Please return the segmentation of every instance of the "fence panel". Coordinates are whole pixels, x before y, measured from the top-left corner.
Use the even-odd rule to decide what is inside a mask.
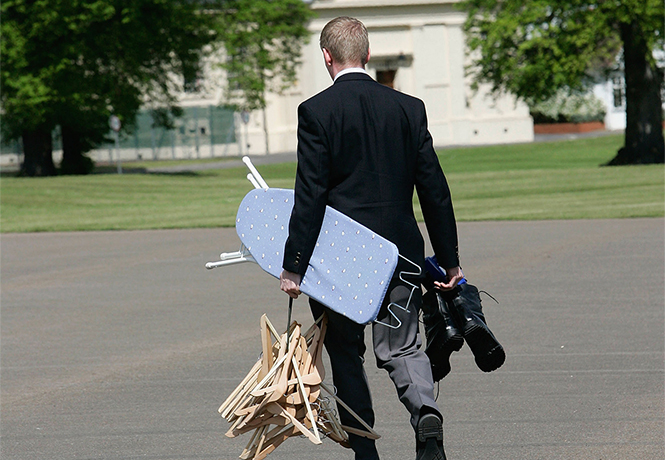
[[[237,143],[234,111],[228,107],[210,106],[183,107],[183,116],[174,120],[175,129],[171,130],[154,126],[153,118],[150,111],[141,111],[137,115],[134,132],[121,131],[119,144],[123,158],[150,159],[195,158],[225,156],[229,144]],[[6,141],[0,137],[0,154],[17,155],[22,153],[20,140],[12,140]],[[114,143],[104,143],[97,148],[97,159],[107,157],[101,152],[109,152],[115,148]],[[53,133],[53,152],[58,152],[62,149],[59,127]]]

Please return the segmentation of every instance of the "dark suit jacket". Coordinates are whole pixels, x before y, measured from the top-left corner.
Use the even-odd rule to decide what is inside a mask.
[[[332,86],[302,103],[298,109],[298,164],[295,188],[295,202],[289,225],[289,236],[285,246],[283,268],[301,275],[305,273],[319,233],[327,204],[396,244],[400,254],[423,267],[424,261],[424,243],[415,218],[412,205],[414,186],[417,192],[432,245],[440,265],[446,268],[458,266],[457,232],[449,188],[435,153],[427,126],[425,107],[422,101],[379,84],[366,74],[352,73],[340,76]],[[398,270],[407,269],[409,265],[398,265]]]

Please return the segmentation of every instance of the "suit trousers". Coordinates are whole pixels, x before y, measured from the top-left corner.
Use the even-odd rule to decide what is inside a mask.
[[[396,326],[401,322],[400,326],[394,329],[378,323],[372,323],[373,347],[378,367],[386,370],[394,384],[399,398],[410,414],[410,421],[415,433],[420,416],[429,413],[440,414],[434,396],[433,381],[429,359],[420,348],[419,313],[422,302],[421,289],[415,289],[411,296],[411,286],[393,277],[376,320]],[[338,396],[370,426],[374,427],[374,412],[372,407],[371,396],[364,367],[364,356],[366,349],[364,338],[364,327],[331,310],[314,300],[310,299],[310,307],[316,319],[325,311],[328,315],[328,325],[324,343],[330,358],[333,380]],[[355,453],[356,460],[370,460],[379,459],[374,440],[354,435],[349,435],[351,446]],[[338,405],[338,411],[342,424],[362,429],[362,425],[358,422],[342,407]],[[393,305],[389,307],[399,320],[395,319],[387,309],[391,302],[409,309],[404,310]]]

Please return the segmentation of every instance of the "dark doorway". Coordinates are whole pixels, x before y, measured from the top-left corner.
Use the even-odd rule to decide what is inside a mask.
[[[394,89],[394,83],[396,72],[396,70],[377,70],[376,74],[377,82]]]

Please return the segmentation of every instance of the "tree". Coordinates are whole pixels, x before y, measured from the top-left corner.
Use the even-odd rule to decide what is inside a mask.
[[[306,26],[312,14],[308,6],[301,0],[231,0],[222,2],[224,12],[218,16],[218,30],[220,41],[224,44],[226,59],[219,65],[227,72],[227,84],[225,90],[225,99],[238,110],[262,110],[267,154],[269,149],[266,113],[266,96],[268,92],[281,93],[295,82],[297,67],[300,63],[301,47],[308,41],[310,34]]]
[[[167,106],[175,101],[174,94],[180,87],[177,77],[199,63],[205,45],[216,39],[212,25],[213,15],[201,13],[201,2],[194,0],[4,0],[1,6],[2,18],[0,51],[3,57],[0,85],[3,121],[2,128],[5,139],[23,138],[24,160],[21,173],[30,176],[55,174],[52,156],[51,133],[56,126],[60,125],[63,144],[63,172],[84,173],[90,171],[91,161],[83,154],[106,139],[109,115],[115,114],[130,126],[137,112],[146,100]]]
[[[617,56],[622,57],[626,84],[627,126],[625,132],[625,144],[609,164],[664,163],[665,149],[662,127],[662,105],[660,90],[663,83],[663,71],[657,67],[653,52],[665,44],[664,7],[662,0],[534,0],[527,2],[516,0],[466,0],[460,6],[468,12],[465,28],[472,59],[470,71],[476,85],[489,82],[493,93],[510,92],[531,104],[546,99],[562,88],[577,90],[587,87],[599,72],[614,65]]]

